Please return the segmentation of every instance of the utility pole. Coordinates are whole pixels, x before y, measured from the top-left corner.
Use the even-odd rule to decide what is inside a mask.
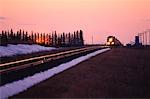
[[[144,44],[144,33],[142,33],[143,37],[143,46]]]
[[[145,45],[147,45],[147,32],[145,30],[144,34],[145,32]]]
[[[93,34],[92,36],[92,46],[93,44]]]
[[[149,37],[149,46],[150,44],[150,29],[148,29]]]

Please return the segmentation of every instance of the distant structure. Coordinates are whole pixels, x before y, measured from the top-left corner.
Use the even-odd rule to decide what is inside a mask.
[[[145,30],[144,32],[138,33],[139,38],[139,42],[143,44],[141,45],[150,45],[150,29]]]
[[[139,40],[139,36],[135,36],[135,45],[139,45],[140,44]]]
[[[133,44],[131,43],[126,44],[127,47],[137,47],[150,46],[150,29],[147,29],[143,32],[137,34],[139,35],[135,36],[135,42]]]
[[[135,47],[139,48],[142,47],[142,43],[140,43],[140,41],[139,36],[135,36],[135,42],[133,44],[129,44],[129,43],[125,45],[128,47]]]
[[[107,38],[107,42],[106,45],[109,46],[123,46],[123,45],[116,37],[112,36],[108,36]]]
[[[73,33],[63,33],[59,34],[55,31],[51,33],[45,34],[47,33],[33,33],[33,31],[30,33],[29,33],[26,31],[20,29],[20,30],[15,33],[12,29],[9,31],[2,31],[0,34],[0,45],[15,44],[37,44],[47,46],[83,46],[84,44],[83,36],[83,32],[82,30],[78,31],[76,31]]]
[[[150,29],[148,29],[143,32],[137,34],[139,35],[135,36],[135,42],[132,44],[127,44],[127,47],[136,47],[149,46],[150,44]]]
[[[135,42],[134,46],[138,46],[136,47],[142,46],[142,43],[140,43],[139,38],[139,36],[135,36]]]

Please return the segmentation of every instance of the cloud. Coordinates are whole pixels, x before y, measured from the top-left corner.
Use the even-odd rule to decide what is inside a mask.
[[[150,19],[145,20],[148,21],[150,21]]]
[[[150,19],[146,19],[143,21],[147,22],[150,22]]]
[[[6,18],[7,17],[1,16],[0,15],[0,20],[5,20]]]
[[[37,25],[35,24],[28,24],[24,23],[26,24],[17,24],[20,25]]]

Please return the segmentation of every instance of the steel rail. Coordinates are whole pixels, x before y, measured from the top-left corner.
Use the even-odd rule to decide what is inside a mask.
[[[36,66],[43,63],[48,62],[52,60],[54,60],[66,57],[77,54],[92,50],[99,48],[101,47],[96,46],[94,47],[89,47],[77,49],[64,52],[57,53],[49,55],[45,55],[40,57],[36,57],[23,60],[13,62],[2,64],[0,66],[4,66],[2,67],[15,64],[20,63],[31,61],[32,61],[34,62],[28,63],[27,63],[17,66],[12,66],[8,68],[0,70],[1,75],[3,73],[4,73],[15,70],[26,68],[32,66]],[[37,61],[33,61],[35,60],[37,60]]]
[[[23,62],[34,60],[39,59],[51,57],[58,56],[64,54],[71,53],[72,52],[88,49],[86,48],[79,48],[81,49],[77,49],[69,51],[62,52],[49,55],[45,55],[43,56],[37,57],[26,59],[21,60],[13,62],[6,63],[2,64],[0,64],[0,67],[8,65],[10,65]]]

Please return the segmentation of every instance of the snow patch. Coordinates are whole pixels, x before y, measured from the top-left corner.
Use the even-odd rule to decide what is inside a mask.
[[[23,44],[11,45],[13,44],[9,44],[6,46],[0,46],[0,57],[4,57],[8,56],[6,57],[11,56],[25,54],[29,54],[34,52],[47,51],[53,50],[57,48],[51,47],[46,47],[34,44],[33,45]]]
[[[41,82],[44,80],[45,80],[55,75],[56,74],[57,74],[74,66],[80,63],[81,62],[86,60],[90,58],[106,51],[110,50],[110,48],[105,48],[107,49],[102,49],[86,55],[72,60],[72,61],[65,63],[61,64],[58,66],[48,70],[40,73],[36,73],[35,75],[25,78],[22,80],[16,81],[12,83],[7,84],[0,87],[0,98],[3,99],[7,98],[14,95],[26,90],[32,86]]]

